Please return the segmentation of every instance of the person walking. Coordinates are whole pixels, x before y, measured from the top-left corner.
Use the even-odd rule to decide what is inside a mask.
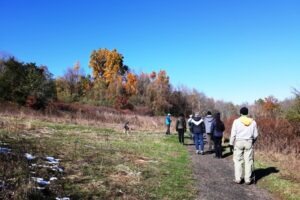
[[[213,141],[214,141],[213,139],[213,135],[211,131],[212,124],[214,120],[214,119],[211,112],[209,111],[208,111],[204,119],[205,127],[205,131],[208,144],[208,151],[212,152]]]
[[[223,122],[221,120],[221,115],[220,113],[216,113],[214,119],[214,120],[211,127],[211,131],[214,141],[215,153],[215,157],[218,158],[222,158],[222,141],[223,133],[225,130],[225,126]]]
[[[184,115],[185,114],[180,114],[179,117],[176,122],[176,131],[178,132],[179,142],[179,143],[184,144],[184,134],[186,130],[186,121]]]
[[[203,120],[200,116],[199,113],[196,113],[194,118],[191,121],[192,131],[194,136],[194,140],[196,149],[196,153],[199,154],[199,152],[202,156],[204,153],[204,148],[203,135],[205,132],[205,125]],[[200,146],[200,151],[199,148],[199,144]]]
[[[166,133],[166,135],[170,135],[170,128],[172,120],[171,119],[171,115],[169,112],[166,117],[165,122],[167,128]]]
[[[230,145],[234,147],[233,159],[234,163],[235,178],[234,182],[239,184],[242,182],[243,166],[244,162],[244,180],[247,185],[251,184],[252,182],[251,178],[253,170],[254,158],[254,153],[253,146],[258,136],[257,124],[253,119],[248,117],[248,108],[243,106],[240,110],[240,117],[234,120],[232,127],[230,139]]]

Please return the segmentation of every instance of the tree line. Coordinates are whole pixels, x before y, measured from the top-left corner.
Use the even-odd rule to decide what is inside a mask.
[[[128,66],[124,64],[124,57],[117,50],[100,49],[92,51],[90,57],[89,66],[93,74],[85,74],[78,61],[74,66],[67,68],[63,76],[55,78],[53,76],[46,66],[38,66],[34,63],[23,63],[12,57],[0,59],[0,100],[14,102],[37,109],[44,108],[50,102],[56,101],[72,103],[75,102],[100,106],[107,106],[122,109],[140,110],[147,114],[158,115],[162,115],[169,112],[175,115],[182,113],[186,115],[190,114],[196,111],[202,113],[208,110],[221,112],[224,118],[228,118],[237,114],[239,105],[235,105],[231,102],[226,102],[207,97],[204,93],[183,86],[177,88],[171,85],[169,76],[166,71],[162,70],[156,72],[135,74]],[[259,99],[252,105],[248,105],[254,115],[267,117],[282,116],[291,120],[300,120],[300,95],[299,91],[294,89],[295,98],[279,102],[275,97],[270,96],[263,99]]]

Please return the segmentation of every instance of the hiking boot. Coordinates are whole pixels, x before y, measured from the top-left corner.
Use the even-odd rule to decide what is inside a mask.
[[[233,182],[237,184],[241,184],[243,182],[240,180],[235,180],[234,178]]]
[[[245,184],[247,185],[251,185],[251,181],[249,182],[246,181]]]

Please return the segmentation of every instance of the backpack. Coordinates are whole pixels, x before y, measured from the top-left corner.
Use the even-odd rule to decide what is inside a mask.
[[[178,121],[177,125],[177,129],[183,129],[184,127],[183,119],[181,118],[179,118]]]
[[[221,123],[217,126],[216,125],[216,130],[220,132],[224,132],[225,130],[225,126],[223,122],[219,122]]]

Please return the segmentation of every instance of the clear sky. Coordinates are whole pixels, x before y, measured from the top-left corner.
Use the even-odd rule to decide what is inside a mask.
[[[183,85],[203,92],[208,96],[220,100],[231,101],[235,103],[252,102],[256,99],[273,95],[281,100],[291,96],[292,87],[300,89],[300,0],[163,0],[13,0],[0,0],[0,52],[5,52],[13,55],[24,62],[35,62],[39,65],[43,64],[48,66],[49,70],[56,76],[62,75],[68,67],[73,66],[75,62],[79,61],[86,72],[90,72],[88,67],[89,57],[92,51],[100,48],[117,49],[124,57],[125,64],[137,73],[163,69],[167,71],[172,83],[175,87]]]

